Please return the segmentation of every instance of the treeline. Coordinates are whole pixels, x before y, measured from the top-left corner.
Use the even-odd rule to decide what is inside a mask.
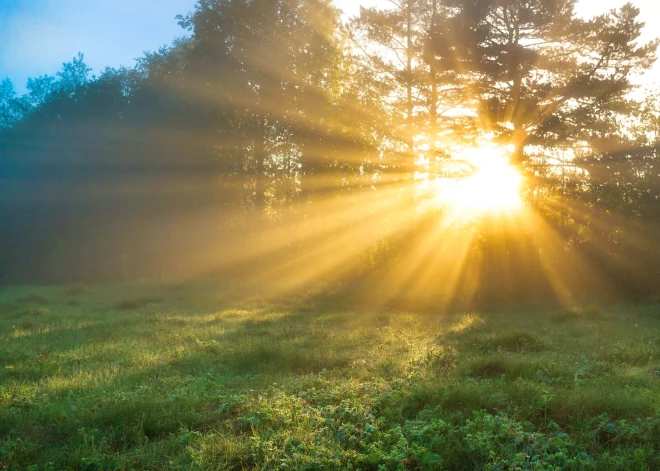
[[[221,274],[253,286],[297,286],[310,282],[341,282],[378,297],[433,293],[451,302],[587,297],[605,295],[643,297],[660,294],[660,259],[656,242],[660,233],[660,172],[657,166],[659,104],[652,92],[632,98],[634,79],[654,64],[657,42],[640,44],[639,10],[631,5],[587,21],[574,15],[574,0],[401,0],[381,9],[362,9],[359,16],[345,21],[330,0],[200,0],[192,13],[178,20],[190,35],[144,57],[132,68],[108,69],[93,77],[81,54],[53,75],[28,80],[26,95],[18,97],[8,79],[0,87],[0,275],[5,283],[127,280],[139,277]],[[455,150],[486,141],[510,149],[514,163],[526,174],[525,198],[533,216],[523,225],[484,220],[460,227],[445,224],[447,208],[429,206],[436,182],[453,177]]]

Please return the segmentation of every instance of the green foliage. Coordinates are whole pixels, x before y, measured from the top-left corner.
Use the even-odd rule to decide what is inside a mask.
[[[366,8],[345,25],[331,0],[201,0],[179,22],[190,34],[138,59],[135,68],[107,68],[93,78],[80,53],[56,73],[28,79],[26,96],[18,97],[10,80],[0,81],[0,173],[8,179],[0,188],[0,237],[2,278],[15,282],[98,282],[228,271],[232,280],[243,277],[300,285],[300,278],[346,283],[373,278],[391,298],[433,293],[441,284],[447,291],[435,301],[469,307],[525,300],[568,299],[562,289],[579,301],[592,294],[641,298],[657,293],[658,178],[657,163],[659,100],[650,93],[643,103],[631,99],[632,77],[652,67],[657,43],[644,43],[639,11],[630,4],[588,20],[575,15],[575,0],[405,0],[384,8]],[[464,149],[492,138],[491,144],[515,150],[512,159],[526,165],[528,202],[545,223],[531,234],[514,223],[508,235],[487,224],[437,224],[447,217],[436,190],[475,169],[462,162]],[[397,293],[386,284],[407,278],[417,269],[429,285]],[[112,300],[118,309],[139,310],[140,302]],[[414,253],[420,246],[429,254]]]

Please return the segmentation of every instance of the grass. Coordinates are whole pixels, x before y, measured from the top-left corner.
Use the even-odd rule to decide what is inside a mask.
[[[210,281],[179,285],[137,283],[118,286],[11,288],[0,291],[0,470],[179,470],[256,469],[469,470],[660,469],[660,306],[653,304],[589,310],[447,314],[351,310],[347,307],[301,298],[294,301],[232,300]]]

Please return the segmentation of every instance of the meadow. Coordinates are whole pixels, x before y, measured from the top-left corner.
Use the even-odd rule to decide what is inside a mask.
[[[660,307],[657,303],[569,309],[524,309],[444,314],[429,309],[419,312],[390,309],[351,308],[339,302],[301,294],[278,300],[233,298],[211,280],[185,284],[146,282],[109,286],[14,287],[0,290],[0,470],[221,470],[270,469],[287,470],[660,470]]]

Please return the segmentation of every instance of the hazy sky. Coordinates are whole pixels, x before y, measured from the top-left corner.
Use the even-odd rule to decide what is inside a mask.
[[[80,51],[84,53],[87,62],[97,72],[105,66],[129,65],[146,50],[153,50],[185,33],[176,23],[174,16],[191,11],[196,0],[0,0],[0,78],[9,76],[19,90],[23,90],[27,77],[41,75],[45,73],[54,74],[64,62],[69,60]],[[647,23],[647,39],[660,34],[660,0],[632,0],[642,9],[642,17]],[[626,0],[580,0],[578,13],[588,16],[622,5]],[[336,0],[338,5],[349,14],[357,14],[360,5],[376,5],[388,2],[384,0]],[[660,65],[653,73],[660,78]]]

